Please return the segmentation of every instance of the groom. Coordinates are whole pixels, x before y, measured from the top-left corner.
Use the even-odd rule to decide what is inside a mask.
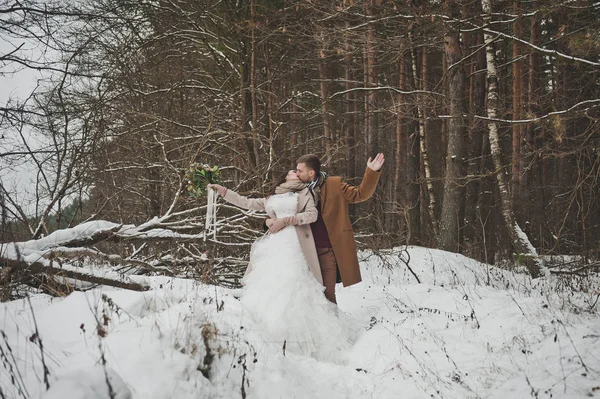
[[[318,218],[311,226],[321,268],[326,298],[336,304],[335,288],[338,272],[345,287],[361,282],[361,277],[352,227],[349,216],[348,205],[365,201],[373,195],[380,176],[380,170],[385,160],[383,154],[379,153],[374,159],[369,158],[363,180],[359,186],[352,186],[342,181],[340,176],[329,176],[320,170],[321,164],[319,157],[313,154],[302,155],[297,161],[297,168],[296,173],[299,179],[307,184],[313,191],[318,210]]]

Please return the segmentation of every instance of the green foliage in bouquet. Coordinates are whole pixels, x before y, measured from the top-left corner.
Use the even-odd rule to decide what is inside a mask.
[[[187,171],[185,176],[188,182],[188,186],[187,189],[189,196],[198,198],[204,195],[206,192],[208,184],[220,184],[220,170],[218,166],[213,166],[196,162],[194,162]]]

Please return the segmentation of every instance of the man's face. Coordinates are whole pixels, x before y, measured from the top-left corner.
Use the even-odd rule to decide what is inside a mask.
[[[305,183],[308,183],[313,181],[315,177],[315,171],[311,169],[308,168],[305,163],[298,163],[297,165],[296,174],[301,181]]]

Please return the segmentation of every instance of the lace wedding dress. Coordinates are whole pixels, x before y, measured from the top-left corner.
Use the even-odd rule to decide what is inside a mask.
[[[272,343],[283,347],[284,343],[287,351],[297,354],[311,356],[320,360],[336,362],[343,362],[344,351],[350,346],[353,339],[349,323],[344,315],[339,316],[337,307],[326,299],[323,292],[324,288],[310,272],[302,251],[294,226],[289,226],[274,234],[269,234],[253,243],[250,260],[255,269],[245,277],[242,298],[242,304],[245,310],[263,330],[265,337]],[[266,208],[274,211],[278,218],[295,215],[297,207],[298,195],[294,193],[272,195],[267,201]]]

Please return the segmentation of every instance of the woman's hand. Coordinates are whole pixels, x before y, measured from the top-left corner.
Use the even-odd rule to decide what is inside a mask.
[[[266,223],[269,228],[268,233],[272,234],[277,232],[288,226],[293,225],[298,225],[295,215],[294,217],[290,216],[291,217],[286,217],[279,219],[266,219]]]
[[[207,189],[212,189],[216,191],[220,196],[224,197],[227,192],[227,188],[218,184],[208,184],[207,187]]]
[[[267,225],[269,226],[269,234],[273,234],[278,232],[287,226],[286,219],[287,218],[284,218],[280,219],[271,220],[270,227],[268,223]]]

